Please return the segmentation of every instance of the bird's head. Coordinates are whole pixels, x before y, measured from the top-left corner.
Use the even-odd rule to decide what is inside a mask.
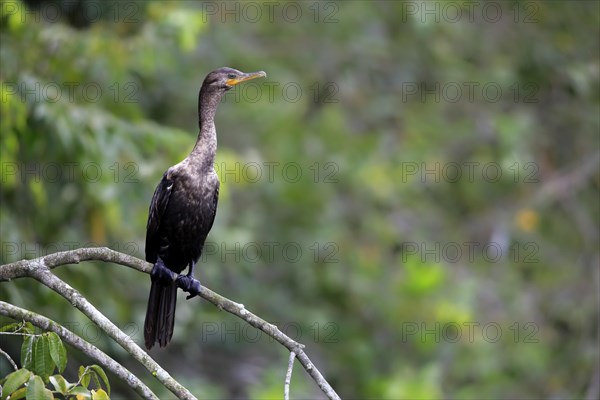
[[[225,91],[229,90],[238,84],[246,81],[261,77],[266,77],[266,73],[263,71],[248,73],[244,73],[235,69],[226,67],[222,67],[208,74],[205,79],[203,85],[214,90]]]

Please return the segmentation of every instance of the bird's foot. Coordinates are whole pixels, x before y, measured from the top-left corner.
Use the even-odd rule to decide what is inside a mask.
[[[152,282],[159,282],[165,285],[168,285],[172,283],[174,279],[174,273],[169,269],[165,265],[162,259],[159,257],[157,261],[154,265],[152,270],[150,274]]]
[[[179,275],[177,278],[177,286],[186,292],[191,294],[185,298],[190,299],[200,294],[201,289],[201,285],[199,281],[188,275]]]

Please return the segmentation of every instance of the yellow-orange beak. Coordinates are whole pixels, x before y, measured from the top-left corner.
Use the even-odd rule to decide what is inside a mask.
[[[242,75],[239,77],[232,79],[227,79],[226,84],[230,86],[234,86],[240,83],[257,78],[264,77],[266,77],[266,73],[263,71],[259,71],[257,72],[247,73]]]

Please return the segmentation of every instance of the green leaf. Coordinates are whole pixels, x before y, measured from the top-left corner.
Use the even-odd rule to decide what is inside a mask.
[[[93,384],[93,386],[97,388],[101,388],[101,384],[98,375],[93,370],[89,370],[89,375]]]
[[[52,393],[44,387],[44,382],[40,376],[35,375],[31,377],[28,384],[26,394],[26,400],[48,400],[53,399]]]
[[[28,370],[23,368],[9,374],[6,378],[6,380],[2,388],[2,400],[6,399],[6,397],[12,394],[29,380],[31,376],[31,372]]]
[[[73,395],[77,396],[78,400],[80,398],[87,398],[87,399],[91,398],[91,392],[87,389],[81,386],[76,386],[69,390],[69,395]]]
[[[35,332],[35,328],[33,324],[29,322],[25,322],[25,323],[22,328],[23,333],[32,334],[36,333]]]
[[[89,385],[90,381],[90,376],[89,371],[87,367],[80,366],[79,370],[78,377],[81,383],[81,386],[87,389]]]
[[[110,396],[110,384],[108,379],[107,376],[104,371],[100,366],[96,365],[93,365],[88,368],[90,368],[101,378],[107,391],[109,396]],[[99,383],[97,387],[100,387]]]
[[[67,382],[65,378],[61,375],[54,375],[49,378],[49,379],[53,386],[54,386],[55,390],[61,394],[66,395],[69,390],[74,384]]]
[[[11,395],[10,400],[16,400],[20,399],[25,398],[27,390],[27,387],[22,387],[16,391]]]
[[[57,368],[59,373],[63,372],[66,366],[67,361],[67,357],[66,350],[60,338],[57,334],[53,332],[48,332],[48,340],[50,348],[50,354],[53,361]]]
[[[26,336],[23,341],[21,352],[21,363],[22,367],[31,370],[33,366],[32,359],[33,361],[33,347],[36,337],[32,336]]]
[[[92,390],[92,399],[95,400],[108,400],[110,399],[108,395],[104,390],[100,389],[96,391],[94,390]]]
[[[0,332],[13,332],[19,329],[22,325],[21,323],[12,323],[3,326],[0,328]]]
[[[37,338],[36,342],[33,349],[33,361],[34,367],[33,372],[40,376],[46,383],[49,377],[54,370],[55,366],[50,355],[48,339],[46,335]]]

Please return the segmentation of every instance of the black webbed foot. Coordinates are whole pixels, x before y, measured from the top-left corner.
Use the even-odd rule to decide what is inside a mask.
[[[170,284],[173,282],[174,278],[173,272],[166,267],[162,259],[158,257],[157,261],[154,265],[152,270],[150,274],[152,282],[159,282],[165,286]]]
[[[185,298],[190,299],[196,296],[200,293],[201,289],[201,285],[199,281],[188,275],[179,275],[177,278],[177,286],[186,292],[191,294]]]

